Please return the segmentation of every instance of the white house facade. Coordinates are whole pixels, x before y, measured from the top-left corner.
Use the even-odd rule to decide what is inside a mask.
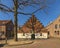
[[[42,38],[42,39],[45,38],[46,39],[48,38],[48,33],[42,33],[40,34],[40,33],[35,33],[35,38]],[[23,33],[18,33],[18,38],[31,38],[31,33],[25,33],[25,35],[23,35]],[[42,34],[42,35],[41,35]]]

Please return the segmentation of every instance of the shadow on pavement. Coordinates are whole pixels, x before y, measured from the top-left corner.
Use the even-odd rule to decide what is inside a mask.
[[[0,38],[0,47],[4,47],[5,43],[5,38]]]
[[[0,44],[0,47],[2,47],[6,44]]]

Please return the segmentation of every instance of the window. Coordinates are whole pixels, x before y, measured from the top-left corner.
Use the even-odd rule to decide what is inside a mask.
[[[59,23],[59,27],[60,29],[60,25]]]
[[[42,33],[40,33],[40,36],[42,36]]]
[[[0,38],[3,34],[4,36],[4,32],[0,32]]]
[[[56,34],[56,31],[55,32]]]
[[[58,36],[59,35],[59,31],[57,31]]]
[[[55,24],[55,29],[57,29],[57,24]]]
[[[48,30],[48,36],[50,34]]]
[[[0,31],[4,31],[5,30],[5,26],[0,26]]]
[[[58,35],[59,35],[59,31],[55,31],[55,34]]]
[[[57,31],[55,31],[55,35],[57,35]]]

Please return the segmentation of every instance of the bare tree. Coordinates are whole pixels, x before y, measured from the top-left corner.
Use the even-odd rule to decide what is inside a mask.
[[[26,22],[24,26],[28,28],[29,29],[30,29],[31,34],[32,32],[31,36],[31,39],[35,39],[35,34],[36,32],[40,32],[42,28],[43,28],[45,27],[41,24],[43,23],[40,23],[36,17],[34,16],[36,15],[32,15],[32,17],[27,21],[29,22]]]
[[[14,13],[14,37],[15,41],[19,40],[17,38],[17,15],[20,14],[27,15],[31,15],[37,12],[37,11],[46,9],[48,7],[47,4],[47,0],[10,0],[13,1],[13,9],[4,4],[0,3],[0,11],[10,12]],[[31,6],[35,8],[35,7],[39,6],[39,8],[34,11],[30,13],[27,13],[19,11],[17,10],[22,10],[22,6],[23,8],[27,6],[28,6],[30,7]],[[34,30],[34,29],[33,28],[33,30]]]

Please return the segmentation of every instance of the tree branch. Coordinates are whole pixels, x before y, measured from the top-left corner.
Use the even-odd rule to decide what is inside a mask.
[[[45,8],[46,7],[48,6],[44,6],[36,10],[31,14],[33,14],[40,10]]]
[[[3,8],[4,7],[0,7],[0,10],[8,12],[14,12],[12,10]]]
[[[0,7],[5,8],[11,10],[13,9],[11,9],[7,6],[3,4],[0,4]]]
[[[37,4],[41,4],[43,2],[36,2],[33,0],[33,2],[25,1],[24,0],[20,2],[18,0],[18,6],[20,6],[21,4],[24,5],[28,5]],[[2,10],[8,12],[13,12],[14,14],[14,8],[13,10],[8,7],[8,6],[1,4],[0,5],[0,10]],[[43,9],[48,6],[43,6],[33,12],[31,13],[29,13],[19,12],[16,13],[26,15],[31,15],[42,9]],[[13,0],[13,1],[15,5],[15,1]],[[44,2],[45,2],[45,1],[44,0]],[[18,7],[18,8],[19,8],[20,7]]]

